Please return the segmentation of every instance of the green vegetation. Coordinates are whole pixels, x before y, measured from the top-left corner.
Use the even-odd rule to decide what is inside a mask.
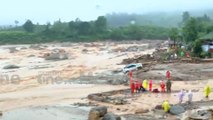
[[[182,30],[183,38],[184,42],[189,48],[193,48],[193,54],[194,56],[203,58],[207,56],[210,56],[210,53],[202,51],[202,45],[204,40],[208,40],[209,39],[205,39],[205,35],[213,31],[213,21],[205,14],[201,17],[190,17],[189,13],[183,13],[186,14],[182,16],[184,16],[188,19],[182,19],[184,20]]]
[[[94,21],[82,21],[78,19],[74,21],[66,22],[61,22],[61,20],[55,21],[54,24],[47,23],[46,25],[33,24],[32,21],[28,20],[21,26],[16,26],[16,27],[3,30],[0,31],[0,43],[3,44],[12,44],[23,43],[21,44],[30,43],[36,43],[45,42],[60,41],[58,42],[66,41],[70,41],[74,42],[85,41],[85,42],[101,40],[131,40],[154,39],[168,39],[170,29],[168,28],[156,26],[147,25],[141,26],[143,25],[137,25],[131,24],[127,26],[115,27],[110,27],[108,26],[106,17],[102,16],[100,16]],[[15,23],[18,24],[17,20]]]
[[[130,26],[116,28],[112,29],[111,34],[110,38],[114,40],[133,40],[150,39],[168,39],[169,33],[169,29],[167,28],[152,26],[142,26],[132,25],[128,25]]]
[[[200,54],[202,53],[204,55],[202,52],[202,48],[201,47],[202,43],[201,40],[196,40],[193,45],[194,51],[193,49],[194,56],[199,57],[203,56]]]
[[[203,53],[201,48],[202,42],[200,38],[213,31],[213,22],[210,17],[205,14],[198,16],[192,16],[189,12],[185,12],[181,15],[176,15],[176,17],[170,15],[162,14],[143,15],[115,14],[103,16],[99,16],[96,21],[82,21],[77,18],[76,20],[68,22],[61,22],[61,20],[56,21],[52,24],[48,23],[44,25],[34,24],[31,20],[27,20],[22,26],[18,26],[19,22],[16,20],[15,22],[16,26],[7,28],[1,28],[0,33],[0,44],[19,44],[40,43],[51,42],[55,41],[60,42],[64,42],[68,41],[73,42],[88,42],[93,41],[112,40],[116,41],[123,40],[134,40],[153,39],[151,40],[160,39],[165,40],[169,38],[175,42],[181,43],[189,48],[193,48],[194,56],[198,56],[201,57],[207,55],[207,53]]]
[[[29,20],[27,20],[23,26],[24,30],[27,32],[33,32],[34,28],[34,27],[33,23]]]
[[[14,44],[27,43],[25,44],[33,43],[35,41],[39,41],[36,34],[32,33],[27,33],[23,31],[0,31],[0,44]]]

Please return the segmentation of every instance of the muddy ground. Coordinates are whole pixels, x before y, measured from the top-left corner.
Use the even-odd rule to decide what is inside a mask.
[[[123,119],[128,118],[139,108],[145,108],[151,110],[157,105],[161,104],[164,99],[169,99],[171,104],[177,104],[177,92],[169,94],[164,94],[142,93],[132,96],[128,90],[126,92],[110,95],[109,96],[113,98],[123,98],[128,102],[123,105],[117,105],[105,102],[90,100],[86,97],[91,94],[128,89],[129,87],[128,83],[129,77],[121,72],[121,70],[126,64],[122,63],[124,59],[130,59],[140,55],[151,54],[159,47],[163,48],[167,47],[167,41],[135,41],[131,42],[127,41],[115,42],[76,43],[65,43],[34,45],[9,45],[0,47],[0,57],[1,73],[2,77],[1,76],[0,98],[0,109],[3,113],[2,120],[14,119],[15,120],[21,119],[22,113],[30,113],[24,118],[37,118],[31,113],[36,110],[36,117],[40,114],[51,119],[57,111],[64,111],[66,112],[56,116],[68,116],[63,118],[65,120],[71,119],[67,113],[65,109],[69,109],[70,117],[78,112],[81,116],[81,108],[75,107],[75,109],[69,107],[71,105],[79,103],[86,105],[102,105],[107,106],[109,111],[119,115],[124,116]],[[194,101],[206,101],[203,96],[203,89],[206,83],[213,85],[213,63],[159,63],[155,63],[153,62],[147,70],[142,69],[134,72],[134,80],[153,79],[154,83],[154,88],[159,88],[159,80],[165,80],[165,73],[168,69],[172,72],[173,84],[173,90],[178,91],[183,88],[187,90],[191,89],[194,90]],[[37,107],[47,106],[51,108],[45,111],[43,109],[37,109]],[[18,75],[19,79],[15,83],[12,78]],[[87,116],[83,115],[81,119],[87,119]],[[9,66],[13,65],[13,68],[4,69]],[[69,108],[63,108],[61,105],[68,107]],[[213,99],[211,94],[209,100]],[[58,117],[54,119],[60,119],[62,117]],[[59,54],[62,56],[53,56]],[[32,112],[28,109],[32,108]],[[186,97],[183,101],[186,102]],[[58,108],[53,106],[60,106]]]

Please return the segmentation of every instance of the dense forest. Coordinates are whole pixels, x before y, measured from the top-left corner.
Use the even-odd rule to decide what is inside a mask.
[[[193,15],[188,12],[183,12],[185,13],[171,15],[159,13],[143,15],[129,14],[109,14],[105,16],[99,16],[96,20],[90,21],[82,21],[77,18],[76,20],[68,22],[63,22],[59,19],[52,24],[50,23],[43,25],[33,23],[33,21],[27,20],[22,26],[18,25],[19,21],[15,21],[16,26],[10,27],[1,27],[0,32],[0,44],[16,44],[53,42],[55,41],[60,42],[64,42],[68,41],[75,42],[80,42],[108,40],[138,40],[149,39],[153,40],[158,39],[166,39],[170,38],[173,40],[180,40],[190,43],[190,41],[194,41],[200,37],[212,31],[213,31],[213,22],[211,18],[208,14]]]
[[[142,14],[144,15],[136,14],[118,13],[107,14],[106,16],[109,26],[116,27],[122,26],[126,26],[130,24],[133,20],[137,25],[148,25],[164,27],[170,28],[173,27],[180,27],[182,19],[182,12],[177,12],[177,11],[175,12],[161,12]],[[194,10],[195,11],[187,11],[189,12],[191,16],[196,17],[202,16],[205,14],[209,16],[211,18],[213,18],[213,10],[205,10],[201,11],[197,10],[198,11]]]

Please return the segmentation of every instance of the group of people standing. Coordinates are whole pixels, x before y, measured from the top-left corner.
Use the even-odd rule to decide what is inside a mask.
[[[159,85],[161,90],[160,91],[157,89],[153,89],[153,81],[151,80],[146,80],[146,79],[142,81],[139,80],[133,81],[133,75],[132,71],[129,72],[130,80],[130,85],[132,96],[136,91],[136,93],[148,91],[156,93],[160,92],[165,93],[165,92],[170,93],[171,91],[172,84],[171,79],[171,72],[169,71],[166,72],[166,79],[167,77],[166,83],[162,80]],[[185,91],[183,88],[177,95],[179,99],[179,103],[182,103],[185,96],[188,96],[188,103],[190,104],[192,102],[193,94],[191,90]],[[209,84],[207,84],[204,88],[204,95],[207,99],[208,98],[211,92],[211,88]],[[165,112],[169,112],[170,108],[169,101],[167,100],[165,100],[162,105],[162,107]]]
[[[191,104],[192,102],[193,97],[193,93],[190,89],[187,93],[183,88],[178,94],[179,102],[179,104],[182,103],[185,96],[188,96],[188,103]],[[204,88],[204,97],[207,98],[208,98],[211,92],[211,87],[208,83]],[[170,108],[169,101],[167,100],[165,100],[162,105],[162,107],[166,113],[169,112]]]
[[[171,91],[172,84],[171,79],[171,75],[170,71],[168,71],[166,72],[166,76],[167,80],[165,84],[164,80],[161,81],[159,85],[161,89],[160,91],[157,89],[153,89],[153,82],[154,81],[150,80],[149,81],[145,79],[146,80],[141,81],[139,80],[133,81],[132,77],[132,73],[130,70],[129,74],[130,78],[130,84],[131,92],[133,95],[136,91],[136,93],[148,91],[157,93],[159,92],[166,93],[164,92],[170,93]]]

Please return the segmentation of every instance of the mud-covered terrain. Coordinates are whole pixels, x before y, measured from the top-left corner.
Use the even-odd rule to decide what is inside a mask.
[[[194,94],[193,102],[202,101],[204,102],[212,99],[212,94],[208,100],[203,97],[203,89],[207,82],[208,83],[213,86],[213,63],[209,62],[194,62],[166,61],[159,62],[152,58],[148,59],[141,59],[135,60],[136,56],[151,55],[155,55],[156,49],[164,49],[168,46],[166,41],[147,41],[98,42],[90,43],[65,43],[49,44],[27,45],[8,45],[0,46],[1,83],[0,92],[0,111],[2,111],[2,120],[7,120],[20,117],[20,120],[26,120],[34,116],[33,112],[37,115],[41,114],[40,119],[45,118],[52,119],[53,116],[59,116],[54,119],[61,120],[64,115],[63,120],[67,120],[73,118],[70,116],[82,117],[78,119],[88,119],[88,112],[90,107],[97,106],[107,106],[109,111],[121,116],[123,119],[131,117],[132,118],[144,115],[141,114],[134,116],[135,112],[140,108],[148,109],[148,113],[153,115],[152,111],[156,105],[162,104],[163,100],[168,99],[171,104],[178,104],[177,93],[180,89],[193,90]],[[133,72],[133,76],[134,80],[152,79],[154,84],[153,88],[159,88],[159,80],[165,80],[165,74],[167,70],[171,70],[172,80],[172,88],[173,92],[169,94],[140,93],[133,96],[130,94],[128,82],[129,82],[129,76],[123,73],[122,68],[127,64],[137,62],[141,63],[145,66],[141,69]],[[88,98],[89,95],[106,93],[104,100],[95,100]],[[86,108],[85,114],[82,114],[82,109],[78,107],[70,107],[70,105],[82,106]],[[169,116],[169,118],[177,118],[177,116]],[[27,116],[22,118],[23,114]],[[123,92],[115,92],[117,91],[125,91]],[[187,97],[184,100],[186,103]]]

